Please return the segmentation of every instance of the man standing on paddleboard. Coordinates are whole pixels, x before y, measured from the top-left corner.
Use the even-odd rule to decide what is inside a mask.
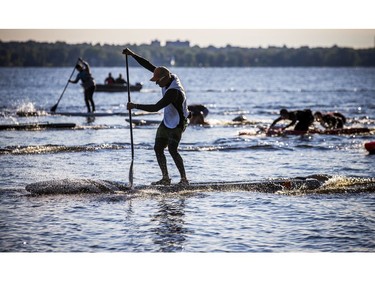
[[[186,128],[188,122],[187,119],[189,114],[187,106],[185,91],[177,75],[171,73],[170,70],[163,66],[157,67],[128,48],[125,48],[122,53],[133,57],[139,64],[153,73],[153,77],[149,80],[154,82],[161,87],[162,93],[162,98],[155,104],[137,104],[130,102],[126,105],[128,110],[134,109],[138,109],[150,112],[156,112],[164,108],[164,116],[162,121],[158,128],[156,135],[154,148],[157,160],[162,173],[162,179],[156,182],[150,183],[153,185],[170,185],[171,181],[169,177],[164,149],[168,147],[169,152],[173,159],[181,177],[179,185],[188,185],[189,183],[186,176],[183,159],[179,153],[178,148],[182,135]]]

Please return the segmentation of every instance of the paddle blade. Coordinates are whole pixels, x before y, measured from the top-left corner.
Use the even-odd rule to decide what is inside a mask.
[[[133,186],[133,160],[132,160],[129,171],[129,186],[132,190]]]
[[[52,107],[51,107],[50,111],[53,112],[55,112],[57,108],[58,104],[56,104]]]

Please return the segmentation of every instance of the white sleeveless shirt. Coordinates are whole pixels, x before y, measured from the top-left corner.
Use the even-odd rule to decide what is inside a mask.
[[[177,126],[180,122],[180,118],[179,114],[177,110],[173,104],[170,104],[164,108],[164,116],[163,121],[165,126],[168,128],[172,129],[177,127]],[[186,96],[185,91],[178,77],[174,74],[171,75],[174,79],[167,89],[167,87],[163,87],[162,90],[162,96],[164,96],[166,92],[170,89],[175,89],[179,90],[182,94],[184,99],[182,106],[183,112],[184,117],[187,118],[188,116],[188,110],[186,100]]]

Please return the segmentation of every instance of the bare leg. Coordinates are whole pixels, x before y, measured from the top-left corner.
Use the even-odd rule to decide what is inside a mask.
[[[88,112],[90,112],[90,104],[91,106],[92,112],[95,112],[95,104],[93,99],[93,95],[95,91],[95,87],[93,86],[86,90],[85,91],[85,99],[86,105],[88,108]]]
[[[168,148],[169,152],[173,159],[176,166],[179,171],[181,178],[182,179],[186,179],[186,174],[184,166],[184,163],[182,158],[178,151],[178,144],[177,144],[173,141],[169,143]]]
[[[156,137],[154,149],[159,166],[161,170],[163,179],[169,179],[169,175],[168,173],[166,157],[165,158],[164,150],[166,147],[166,141],[165,139],[157,138]]]

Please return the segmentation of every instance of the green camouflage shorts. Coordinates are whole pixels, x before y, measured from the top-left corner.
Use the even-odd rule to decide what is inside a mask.
[[[162,141],[166,143],[175,142],[173,143],[179,144],[180,141],[182,137],[183,129],[179,127],[178,127],[171,129],[166,127],[162,121],[157,130],[156,136],[156,140]]]

